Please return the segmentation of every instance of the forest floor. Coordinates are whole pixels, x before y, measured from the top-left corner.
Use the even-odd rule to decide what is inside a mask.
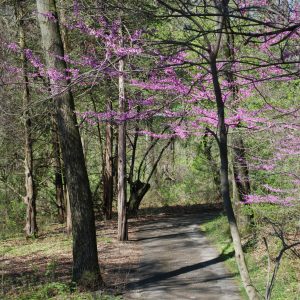
[[[66,234],[64,226],[60,224],[50,224],[43,226],[37,239],[26,239],[20,236],[0,241],[0,300],[43,300],[47,299],[66,300],[84,300],[157,299],[242,299],[244,295],[234,258],[227,220],[222,210],[222,205],[196,205],[187,207],[181,206],[142,209],[138,218],[129,220],[129,242],[121,243],[117,241],[117,224],[115,220],[105,222],[96,221],[98,249],[101,272],[106,285],[104,291],[95,293],[84,292],[77,289],[71,283],[72,261],[72,238]],[[289,299],[299,299],[299,261],[291,254],[284,257],[274,289],[274,299],[282,300]],[[260,238],[254,239],[247,235],[243,240],[250,273],[255,285],[263,295],[267,274],[267,255]],[[278,246],[277,240],[269,235],[268,240],[271,245]]]
[[[151,267],[147,270],[149,278],[163,275],[164,269],[159,270],[157,265],[161,255],[165,254],[169,255],[173,247],[179,245],[182,249],[175,255],[182,256],[182,261],[174,265],[174,270],[197,277],[197,272],[202,273],[205,268],[211,269],[204,262],[215,258],[216,267],[224,257],[220,256],[210,248],[205,248],[206,254],[199,255],[195,251],[198,246],[203,246],[207,242],[200,233],[198,224],[200,219],[188,214],[198,212],[198,215],[206,212],[220,210],[215,206],[198,205],[189,207],[178,206],[141,210],[139,218],[129,220],[129,242],[121,243],[116,240],[117,224],[115,220],[105,222],[101,221],[96,222],[99,259],[101,267],[101,273],[106,284],[105,296],[98,299],[120,299],[121,295],[138,287],[137,276],[142,279],[140,271],[145,272],[145,254],[153,250],[151,243],[156,244],[156,250],[152,255],[158,255],[155,266]],[[38,238],[32,239],[26,239],[21,236],[0,241],[0,299],[51,299],[91,299],[79,291],[70,293],[70,286],[72,267],[72,238],[66,234],[64,226],[59,224],[49,224],[40,231]],[[153,226],[156,226],[155,230],[156,234],[161,236],[160,240],[151,237]],[[180,221],[181,227],[177,221],[179,214],[185,214]],[[190,259],[191,253],[195,253],[193,259]],[[194,232],[185,234],[185,230]],[[173,272],[171,278],[177,278]],[[154,284],[160,282],[158,277]],[[191,247],[187,253],[186,247]],[[178,279],[184,276],[179,274]],[[213,258],[208,252],[213,253]],[[217,276],[222,276],[219,272]]]
[[[38,299],[48,299],[58,296],[54,299],[90,299],[85,296],[80,297],[81,293],[74,293],[67,295],[70,288],[72,265],[72,239],[66,233],[63,225],[55,224],[51,224],[39,234],[38,238],[27,240],[23,237],[7,239],[0,242],[0,299]],[[139,264],[140,251],[139,246],[135,243],[128,242],[124,243],[118,242],[116,238],[117,234],[117,225],[116,221],[96,222],[99,259],[101,269],[101,273],[106,285],[106,290],[107,294],[116,295],[120,294],[125,288],[129,273]],[[130,225],[129,236],[135,236],[135,221],[133,220]],[[105,299],[115,299],[113,296]]]
[[[141,210],[140,218],[129,220],[129,242],[121,243],[116,240],[117,230],[117,221],[96,222],[99,259],[101,267],[101,273],[106,284],[106,288],[103,294],[96,296],[77,291],[70,293],[70,286],[72,266],[72,239],[66,233],[63,225],[51,224],[44,228],[36,239],[26,239],[22,237],[7,239],[0,242],[0,299],[36,300],[49,299],[119,299],[123,298],[128,299],[202,299],[199,295],[203,295],[204,299],[240,299],[237,285],[225,268],[223,262],[234,253],[219,254],[211,245],[200,231],[199,225],[220,213],[219,207],[201,206],[186,207],[181,206]]]

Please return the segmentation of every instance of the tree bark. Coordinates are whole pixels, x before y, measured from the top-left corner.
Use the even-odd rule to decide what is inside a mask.
[[[235,206],[235,210],[237,214],[238,223],[244,225],[249,226],[253,221],[253,215],[243,216],[241,212],[241,206],[246,201],[245,197],[250,194],[251,190],[250,185],[250,180],[245,148],[243,139],[238,130],[238,128],[234,128],[232,134],[231,142],[232,150],[232,159],[233,181],[233,198]],[[226,80],[230,83],[229,88],[231,92],[231,99],[233,103],[233,108],[235,108],[235,104],[237,100],[237,96],[239,91],[233,71],[232,67],[234,63],[235,59],[235,48],[234,37],[229,31],[226,27],[226,33],[225,56],[229,63],[227,64],[225,74]]]
[[[50,79],[51,92],[55,103],[57,124],[61,145],[68,191],[69,195],[72,220],[73,248],[73,281],[77,282],[80,286],[87,288],[97,288],[102,282],[99,269],[96,240],[95,223],[92,199],[86,167],[76,117],[74,113],[74,102],[71,91],[68,88],[68,81],[65,79],[66,75],[66,63],[62,60],[57,58],[64,56],[63,46],[60,34],[58,21],[51,21],[46,17],[50,14],[57,18],[56,4],[54,0],[36,0],[37,11],[43,46],[45,53],[46,63]],[[55,76],[50,76],[54,72],[59,72],[60,76],[58,81]]]
[[[19,30],[19,40],[21,51],[21,57],[23,84],[23,109],[24,131],[24,137],[25,141],[24,150],[25,183],[26,196],[25,194],[24,198],[25,204],[27,205],[26,212],[26,216],[25,233],[27,237],[36,236],[38,231],[36,219],[36,190],[33,171],[33,143],[31,131],[32,130],[32,126],[30,108],[31,104],[29,85],[27,72],[28,66],[28,62],[24,52],[26,48],[26,41],[24,24],[23,17],[23,10],[21,1],[18,0],[16,3],[16,15],[18,20]]]
[[[136,217],[138,213],[138,210],[142,200],[150,188],[150,184],[142,182],[138,179],[130,184],[130,196],[128,204],[128,215],[131,216]]]
[[[220,200],[222,199],[220,187],[221,185],[220,175],[219,168],[217,164],[217,163],[213,157],[211,149],[212,147],[212,141],[214,140],[208,141],[208,132],[206,131],[204,136],[203,139],[203,152],[209,164],[210,169],[212,173],[213,179],[214,184],[215,184],[217,196],[217,199]]]
[[[72,219],[71,212],[70,201],[69,194],[66,182],[64,185],[64,196],[65,200],[66,214],[66,231],[69,236],[72,232]]]
[[[239,202],[245,202],[245,196],[250,194],[251,190],[250,184],[248,167],[245,153],[245,149],[243,140],[239,135],[237,132],[232,138],[233,163],[233,171],[236,184],[238,191],[238,197]]]
[[[66,11],[69,8],[67,8],[69,5],[67,1],[63,0],[58,0],[58,8],[59,20],[60,24],[63,23],[67,24]],[[69,53],[71,51],[70,47],[69,36],[67,27],[63,26],[60,26],[60,30],[61,38],[63,45],[65,53]]]
[[[126,122],[121,120],[118,129],[118,241],[124,241],[128,240],[128,229],[126,207],[127,198],[126,183]],[[120,114],[125,113],[125,97],[124,74],[124,60],[122,57],[119,62],[119,110]],[[122,37],[122,29],[120,29],[120,33]]]
[[[168,141],[161,150],[155,161],[151,167],[151,170],[144,183],[140,180],[141,176],[141,169],[142,165],[145,161],[147,156],[157,143],[157,141],[152,141],[152,144],[148,148],[145,153],[138,169],[137,175],[137,179],[133,182],[133,173],[135,157],[135,150],[137,146],[137,142],[138,132],[136,127],[136,132],[134,141],[133,146],[133,153],[132,160],[131,169],[128,181],[130,185],[130,198],[127,206],[128,208],[128,215],[136,217],[138,212],[138,210],[142,200],[151,187],[149,183],[154,173],[157,168],[158,164],[161,159],[163,154],[168,147],[173,143],[173,137]]]
[[[110,220],[112,217],[112,213],[113,191],[113,137],[113,130],[111,122],[107,121],[105,127],[105,159],[103,175],[103,209],[104,215],[106,220]],[[112,104],[110,99],[108,99],[107,110],[112,110]]]
[[[240,275],[245,289],[250,300],[258,300],[259,298],[257,293],[251,281],[245,259],[242,247],[240,235],[237,224],[231,201],[230,196],[228,169],[228,156],[227,133],[227,127],[225,123],[225,108],[222,96],[221,88],[219,82],[217,65],[215,56],[212,54],[210,58],[210,64],[215,96],[217,105],[218,115],[218,124],[217,139],[219,147],[219,152],[221,164],[220,173],[222,197],[228,220],[235,253],[236,262],[238,266]]]
[[[55,120],[53,116],[52,118],[52,134],[53,154],[54,164],[55,182],[54,180],[56,195],[56,204],[58,208],[58,218],[60,223],[64,223],[66,219],[66,212],[65,203],[64,190],[63,181],[62,170],[61,157],[59,139],[57,128],[57,125]]]
[[[159,179],[158,168],[155,168],[154,173],[152,179],[152,188],[155,188],[159,186]],[[149,162],[152,167],[155,165],[155,153],[156,148],[154,147],[152,151],[150,153]],[[153,121],[152,119],[148,122],[149,124],[149,130],[150,132],[154,132],[153,127]],[[151,145],[154,141],[154,137],[150,136],[150,143]],[[175,151],[175,147],[173,153],[173,159],[174,157]]]
[[[250,228],[250,226],[254,224],[253,213],[252,209],[248,208],[249,211],[246,215],[241,212],[242,205],[245,205],[246,197],[248,195],[251,193],[251,189],[250,182],[248,166],[245,151],[244,143],[242,137],[236,131],[231,138],[232,150],[232,156],[233,182],[234,187],[233,190],[233,197],[235,206],[235,210],[237,214],[238,224],[244,228]]]

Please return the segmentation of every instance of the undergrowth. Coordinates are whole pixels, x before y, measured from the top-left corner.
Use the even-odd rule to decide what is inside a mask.
[[[120,296],[116,296],[105,294],[98,292],[79,292],[73,289],[69,285],[59,282],[52,282],[37,286],[31,289],[24,289],[24,291],[19,291],[19,293],[14,295],[4,296],[3,300],[44,300],[48,299],[59,300],[120,300],[121,298]]]
[[[262,299],[264,299],[268,272],[268,255],[265,247],[262,241],[262,234],[260,233],[255,235],[251,234],[243,237],[243,246],[251,278],[255,287],[258,291]],[[283,257],[272,294],[272,300],[300,300],[299,271],[299,259],[290,253],[286,252]],[[226,216],[221,213],[219,216],[212,219],[201,225],[200,228],[210,240],[223,255],[229,254],[233,252],[233,247],[231,241],[229,227]],[[238,270],[234,256],[227,255],[229,258],[224,262],[230,272],[234,275],[235,280],[239,283],[240,290],[243,298],[247,299],[246,293],[243,288],[242,283],[238,274]],[[268,242],[271,248],[273,254],[278,253],[280,246],[279,241],[272,234],[268,234]],[[268,230],[265,227],[265,232]]]

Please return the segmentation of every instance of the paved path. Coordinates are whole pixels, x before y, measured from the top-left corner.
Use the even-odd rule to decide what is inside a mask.
[[[202,214],[200,215],[186,215],[178,217],[170,217],[147,223],[139,227],[137,238],[143,249],[142,257],[140,266],[131,276],[128,287],[129,291],[125,298],[127,299],[180,300],[188,299],[223,300],[241,300],[238,288],[232,277],[225,268],[223,262],[227,257],[218,254],[216,250],[210,246],[204,235],[199,232],[199,225],[205,218],[209,218],[210,214]]]

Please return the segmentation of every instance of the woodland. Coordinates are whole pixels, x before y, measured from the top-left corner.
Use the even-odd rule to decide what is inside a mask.
[[[199,228],[222,253],[235,253],[226,263],[230,271],[235,273],[244,299],[299,299],[300,289],[300,163],[300,4],[299,0],[46,0],[0,0],[0,299],[122,299],[127,282],[116,283],[119,279],[112,266],[117,259],[128,265],[137,263],[139,253],[134,244],[135,226],[147,219],[166,213],[199,212],[200,219],[202,210],[214,212],[212,218]]]

